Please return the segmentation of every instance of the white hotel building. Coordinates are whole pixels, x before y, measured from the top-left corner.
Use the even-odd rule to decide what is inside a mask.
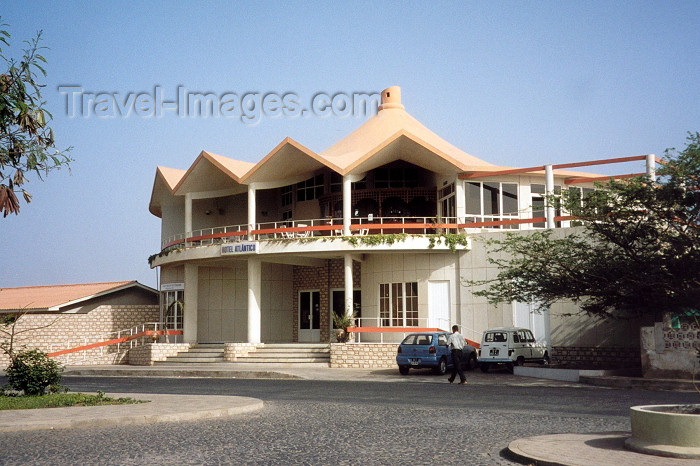
[[[354,309],[358,316],[355,342],[396,342],[403,333],[419,328],[447,328],[457,323],[466,337],[480,342],[480,333],[486,328],[517,325],[530,327],[551,346],[553,359],[570,359],[598,351],[639,356],[639,337],[631,325],[616,327],[587,318],[561,316],[575,309],[564,303],[541,315],[532,312],[528,303],[488,304],[485,299],[474,296],[464,280],[492,278],[496,272],[486,261],[488,252],[481,238],[540,228],[556,228],[563,234],[570,230],[570,219],[545,206],[544,194],[562,189],[592,189],[597,175],[563,170],[554,165],[524,169],[496,166],[460,150],[428,129],[405,111],[398,86],[383,90],[378,114],[328,149],[318,153],[287,137],[255,165],[202,151],[186,171],[158,166],[148,210],[162,220],[161,251],[150,259],[152,267],[159,267],[162,308],[171,327],[182,329],[184,343],[241,342],[245,343],[328,342],[333,339],[331,314]],[[184,306],[168,306],[178,299]]]

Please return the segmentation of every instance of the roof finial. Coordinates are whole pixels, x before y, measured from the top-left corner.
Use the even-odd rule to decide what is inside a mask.
[[[391,87],[384,89],[381,94],[381,104],[378,109],[380,111],[386,109],[399,109],[403,110],[405,108],[401,103],[401,88],[398,86],[391,86]]]

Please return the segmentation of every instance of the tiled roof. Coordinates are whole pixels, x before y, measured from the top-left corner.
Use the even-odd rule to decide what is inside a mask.
[[[0,310],[56,310],[63,305],[76,301],[84,300],[95,296],[119,290],[134,285],[144,286],[135,281],[121,281],[117,282],[108,282],[64,285],[20,287],[16,288],[0,288]]]

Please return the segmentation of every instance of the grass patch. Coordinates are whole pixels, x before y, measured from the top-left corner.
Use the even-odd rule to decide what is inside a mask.
[[[63,407],[82,406],[118,405],[123,404],[138,404],[146,401],[132,399],[127,397],[115,398],[105,396],[103,392],[98,392],[97,395],[78,393],[62,393],[48,394],[40,396],[0,396],[0,410],[31,409]]]

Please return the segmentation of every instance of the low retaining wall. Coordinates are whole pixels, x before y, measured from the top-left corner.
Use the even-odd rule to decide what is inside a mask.
[[[552,346],[551,363],[554,365],[560,365],[569,368],[602,369],[627,368],[641,368],[640,348],[636,347],[576,347]]]
[[[396,357],[398,344],[392,343],[331,343],[330,367],[335,368],[392,368],[396,367]]]
[[[152,366],[155,361],[163,361],[170,356],[176,356],[178,352],[186,351],[192,346],[188,343],[150,343],[135,347],[129,350],[128,355],[128,365]]]
[[[700,349],[700,327],[697,323],[681,325],[681,328],[676,329],[665,326],[663,322],[658,322],[652,327],[642,327],[641,332],[642,354],[642,369],[644,377],[657,378],[692,378],[693,374],[700,369],[700,364],[696,351]]]

